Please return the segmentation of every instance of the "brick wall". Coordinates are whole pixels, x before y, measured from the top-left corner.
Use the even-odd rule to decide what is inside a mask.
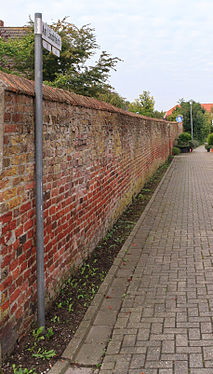
[[[79,265],[82,261],[93,249],[125,208],[131,201],[133,195],[139,192],[147,178],[168,158],[174,138],[178,136],[178,126],[174,123],[147,118],[120,110],[108,104],[49,87],[44,87],[43,118],[43,130],[44,146],[43,150],[44,170],[44,232],[46,300],[53,298],[61,284],[73,265]],[[34,83],[18,77],[0,73],[0,118],[1,226],[1,300],[0,337],[3,354],[10,351],[15,342],[26,330],[35,317],[36,303],[36,254],[35,231],[35,210],[34,103]]]

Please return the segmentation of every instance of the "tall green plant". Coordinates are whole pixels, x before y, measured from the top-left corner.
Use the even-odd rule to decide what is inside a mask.
[[[101,52],[97,60],[94,64],[90,64],[90,58],[96,54],[99,47],[96,41],[96,37],[93,29],[89,25],[85,25],[79,28],[73,24],[67,21],[66,17],[50,26],[62,37],[62,48],[60,58],[52,54],[45,50],[43,52],[43,80],[50,85],[73,91],[79,94],[96,97],[99,94],[107,91],[112,88],[108,81],[111,71],[116,69],[116,64],[121,60],[117,57],[113,57],[105,51]],[[29,79],[34,79],[34,43],[33,22],[30,21],[28,32],[25,36],[20,39],[16,39],[4,40],[0,38],[0,70],[17,73]]]
[[[212,145],[213,147],[213,133],[212,133],[210,134],[209,134],[207,139],[208,145]]]

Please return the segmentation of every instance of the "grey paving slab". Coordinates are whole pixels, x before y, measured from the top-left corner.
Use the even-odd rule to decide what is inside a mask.
[[[92,374],[94,372],[92,368],[78,368],[72,367],[74,368],[69,368],[66,372],[66,374]]]
[[[79,335],[73,337],[77,343],[76,351],[73,343],[64,358],[68,360],[77,361],[79,365],[84,363],[96,374],[142,373],[149,374],[208,374],[213,372],[213,333],[212,329],[213,315],[213,162],[213,153],[201,152],[193,152],[176,157],[148,206],[122,249],[100,291],[99,298],[94,300],[93,306],[86,320],[90,325],[82,325]],[[125,269],[121,266],[123,257],[125,257]]]

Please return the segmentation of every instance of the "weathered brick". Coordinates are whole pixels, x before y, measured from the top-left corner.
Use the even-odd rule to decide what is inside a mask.
[[[17,300],[19,295],[20,295],[21,291],[20,287],[19,289],[16,289],[10,296],[10,303],[12,303]]]
[[[12,217],[12,212],[11,211],[3,215],[1,219],[3,223],[3,224],[11,221]]]

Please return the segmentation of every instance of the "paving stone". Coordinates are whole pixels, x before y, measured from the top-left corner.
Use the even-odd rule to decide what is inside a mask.
[[[98,311],[98,312],[94,321],[94,325],[97,326],[104,326],[109,327],[107,326],[112,326],[114,325],[116,321],[117,313],[116,311],[113,311],[109,309],[105,309],[104,311],[102,310]]]
[[[213,360],[213,346],[208,346],[210,347],[204,347],[203,350],[204,356],[204,360]]]
[[[106,342],[109,338],[111,334],[111,330],[110,327],[106,326],[101,326],[101,329],[100,326],[94,326],[90,329],[89,333],[86,338],[85,342],[88,343],[93,343],[95,342],[100,344],[101,343],[106,343]]]
[[[174,374],[188,374],[189,372],[188,365],[188,361],[176,361],[174,364]],[[189,373],[191,374],[191,372]]]
[[[189,339],[192,340],[199,340],[201,337],[201,333],[200,329],[196,328],[195,330],[195,328],[191,328],[189,331]]]
[[[162,344],[162,353],[174,353],[175,351],[175,342],[171,340],[166,340],[168,341],[163,341]]]
[[[190,374],[212,374],[212,369],[208,368],[200,368],[202,369],[197,368],[195,369],[190,369]]]
[[[138,370],[139,369],[129,369],[129,370],[128,374],[142,374],[140,373],[149,374],[157,374],[157,369],[145,369],[141,368],[139,373]]]
[[[137,335],[125,335],[123,340],[122,347],[128,347],[135,346],[136,336]]]
[[[137,368],[138,370],[142,368],[144,366],[145,358],[145,354],[133,354],[132,359],[130,365],[131,370],[133,368]]]
[[[198,354],[190,353],[189,358],[189,364],[190,368],[196,367],[198,368],[202,368],[203,366],[203,361],[202,354]]]
[[[186,334],[177,334],[176,337],[176,346],[188,346],[188,338]]]
[[[147,352],[146,360],[159,360],[160,358],[160,347],[148,347]]]
[[[71,367],[73,368],[69,368],[66,372],[65,374],[91,374],[95,371],[91,368],[79,368]]]

